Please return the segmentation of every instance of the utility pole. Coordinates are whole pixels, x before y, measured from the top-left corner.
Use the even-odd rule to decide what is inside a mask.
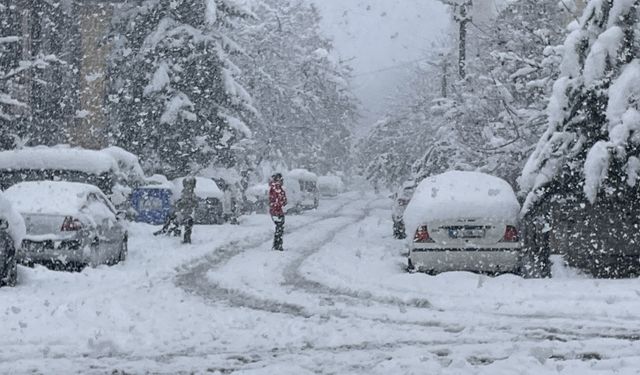
[[[459,26],[459,35],[458,58],[458,70],[460,78],[464,79],[466,76],[466,40],[468,23],[472,22],[471,13],[473,5],[473,0],[440,0],[443,4],[451,6],[453,11],[453,19]]]

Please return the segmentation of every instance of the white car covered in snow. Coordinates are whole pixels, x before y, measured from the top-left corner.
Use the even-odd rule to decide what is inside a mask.
[[[17,279],[17,266],[16,249],[18,249],[25,234],[25,224],[20,214],[16,211],[8,200],[0,193],[0,287],[5,286],[15,286]]]
[[[318,177],[318,189],[321,196],[326,197],[334,197],[343,192],[344,192],[345,188],[344,184],[342,180],[339,176],[329,175]]]
[[[410,249],[408,263],[409,269],[433,273],[448,271],[507,272],[520,272],[522,265],[521,243],[518,232],[518,216],[520,207],[512,188],[506,181],[483,173],[453,171],[429,177],[419,184],[404,214],[404,218],[407,230],[411,235],[408,239]]]
[[[318,188],[318,179],[317,175],[305,169],[293,169],[284,176],[284,186],[287,196],[288,203],[285,209],[289,212],[299,212],[303,210],[316,209],[319,205],[320,194]]]
[[[198,205],[194,213],[194,223],[206,225],[217,224],[223,224],[225,220],[224,215],[223,201],[225,197],[223,192],[213,179],[204,177],[195,177],[196,181],[195,191],[194,192],[198,201]],[[173,180],[174,189],[173,194],[174,200],[178,200],[182,195],[184,177]]]
[[[28,265],[36,263],[63,269],[80,269],[86,266],[96,266],[100,264],[113,264],[126,259],[128,236],[122,215],[118,215],[111,203],[98,187],[81,183],[53,181],[31,181],[16,184],[5,191],[4,195],[22,216],[26,225],[26,234],[21,243],[21,248],[18,252],[18,262]]]

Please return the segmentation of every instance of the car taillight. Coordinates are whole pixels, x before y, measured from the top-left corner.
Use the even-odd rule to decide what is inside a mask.
[[[419,243],[425,243],[434,242],[430,237],[427,226],[423,225],[417,228],[414,238],[414,242]]]
[[[514,226],[506,226],[505,233],[502,242],[517,242],[519,241],[519,237],[517,228]]]
[[[78,219],[68,216],[66,217],[65,217],[64,221],[61,227],[61,231],[78,231],[82,229],[82,224]]]

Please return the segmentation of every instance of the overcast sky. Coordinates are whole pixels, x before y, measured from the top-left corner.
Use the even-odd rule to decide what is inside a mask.
[[[434,41],[443,39],[443,35],[450,25],[450,19],[444,6],[435,0],[311,0],[317,4],[324,17],[323,25],[328,35],[334,39],[337,54],[340,59],[347,60],[354,69],[356,93],[363,104],[363,121],[356,134],[362,136],[370,127],[371,123],[384,114],[385,106],[394,89],[406,72],[414,66],[415,61],[424,57]]]

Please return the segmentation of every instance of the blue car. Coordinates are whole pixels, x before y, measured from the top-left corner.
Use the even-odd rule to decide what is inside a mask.
[[[131,203],[132,207],[136,213],[134,220],[137,222],[142,222],[157,225],[164,224],[172,209],[172,192],[169,188],[148,186],[133,189],[131,196]]]

